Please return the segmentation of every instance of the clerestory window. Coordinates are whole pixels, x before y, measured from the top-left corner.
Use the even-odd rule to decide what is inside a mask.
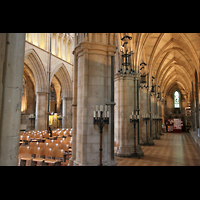
[[[174,93],[174,108],[180,108],[180,92],[176,90]]]

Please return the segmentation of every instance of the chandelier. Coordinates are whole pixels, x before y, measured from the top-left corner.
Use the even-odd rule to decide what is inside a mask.
[[[126,32],[125,35],[121,40],[124,41],[124,42],[121,47],[123,48],[120,52],[120,56],[121,60],[120,65],[120,69],[118,70],[118,74],[121,75],[125,75],[129,74],[130,75],[134,74],[134,55],[133,50],[132,52],[130,47],[128,51],[128,49],[126,45],[128,44],[128,41],[126,40],[130,40],[133,38],[131,37],[126,35]]]

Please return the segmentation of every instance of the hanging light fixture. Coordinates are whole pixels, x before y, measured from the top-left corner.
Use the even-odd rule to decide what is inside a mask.
[[[157,101],[160,101],[161,99],[161,95],[160,91],[157,95]]]
[[[153,79],[154,79],[156,78],[152,76],[152,83],[151,96],[156,95],[155,86],[157,85],[153,85]]]
[[[142,63],[140,65],[141,76],[140,77],[140,89],[147,88],[148,88],[147,84],[146,77],[148,74],[144,74],[146,73],[141,71],[145,71],[143,70],[147,64],[143,62],[145,61],[142,61]]]
[[[134,63],[133,50],[132,52],[130,48],[130,51],[128,51],[127,46],[128,42],[127,39],[131,40],[133,38],[131,37],[126,35],[126,32],[125,35],[121,40],[125,42],[121,45],[122,49],[120,52],[121,61],[120,68],[118,71],[118,74],[121,75],[125,75],[129,74],[130,75],[134,73]]]
[[[156,100],[157,98],[157,101],[161,101],[161,93],[159,91],[157,94]],[[160,88],[160,86],[157,87]]]

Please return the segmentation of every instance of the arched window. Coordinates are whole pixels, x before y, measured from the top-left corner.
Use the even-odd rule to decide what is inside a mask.
[[[180,101],[181,103],[180,98],[180,93],[177,89],[174,93],[174,108],[180,108]]]
[[[21,113],[25,113],[27,109],[27,104],[26,89],[27,85],[25,77],[23,75],[23,83],[22,94],[22,98],[21,102],[22,100],[21,105]]]

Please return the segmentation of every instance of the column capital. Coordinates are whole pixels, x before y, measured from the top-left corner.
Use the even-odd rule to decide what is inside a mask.
[[[139,79],[139,78],[141,75],[141,73],[134,73],[133,76],[134,78]]]
[[[70,97],[62,97],[62,100],[72,100],[74,98]]]
[[[105,103],[106,105],[115,106],[117,104],[114,102],[109,102]]]
[[[49,93],[47,92],[36,92],[36,95],[47,95]]]

